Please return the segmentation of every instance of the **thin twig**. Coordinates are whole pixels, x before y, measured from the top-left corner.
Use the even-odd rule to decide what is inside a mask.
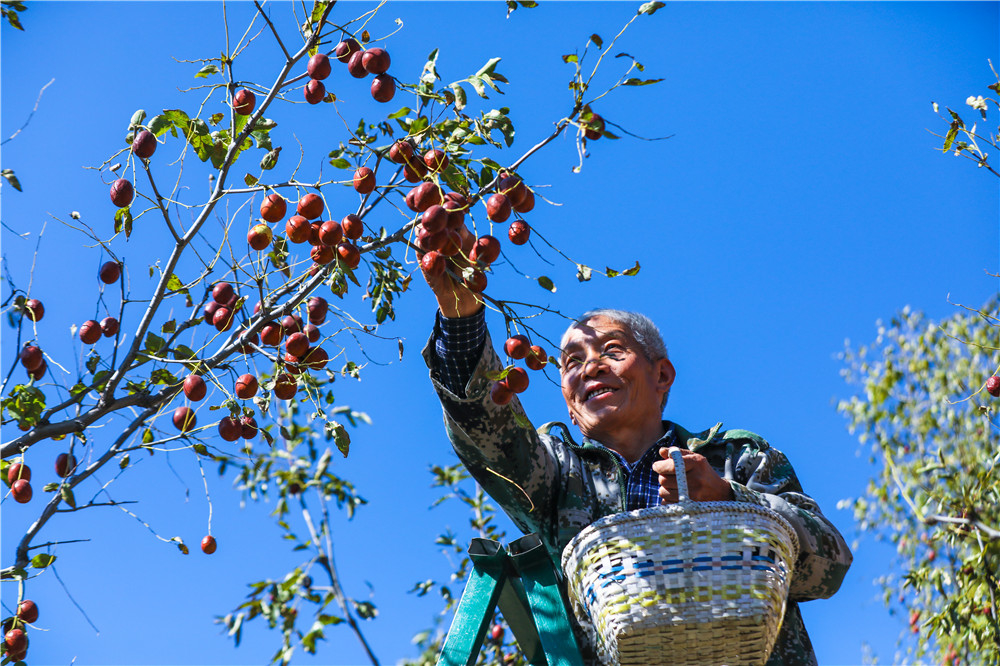
[[[32,110],[29,114],[24,124],[8,138],[0,142],[0,146],[4,145],[15,138],[18,134],[26,128],[30,122],[34,114],[37,110],[39,106],[41,98],[46,88],[56,81],[54,77],[40,89],[34,106]]]

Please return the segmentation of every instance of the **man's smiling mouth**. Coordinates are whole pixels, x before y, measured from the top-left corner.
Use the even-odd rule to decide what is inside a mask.
[[[614,391],[614,389],[607,387],[600,387],[602,388],[595,389],[589,392],[585,396],[585,402],[589,401],[590,399],[595,397],[606,393],[610,393]]]

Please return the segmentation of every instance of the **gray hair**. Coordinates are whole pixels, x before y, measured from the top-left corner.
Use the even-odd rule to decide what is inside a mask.
[[[647,360],[652,363],[662,359],[669,359],[668,352],[658,327],[646,316],[640,313],[608,308],[598,308],[586,312],[574,320],[563,335],[562,343],[571,329],[594,317],[601,316],[625,326],[632,335]],[[661,404],[661,410],[665,409],[669,396],[669,390],[663,397]]]
[[[566,331],[594,317],[602,316],[625,326],[632,335],[647,359],[652,362],[669,357],[667,349],[657,326],[646,316],[640,313],[608,308],[599,308],[584,312]]]

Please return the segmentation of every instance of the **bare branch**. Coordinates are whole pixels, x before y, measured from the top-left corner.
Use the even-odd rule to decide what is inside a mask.
[[[26,128],[30,122],[34,114],[37,110],[39,106],[41,98],[46,88],[56,81],[54,77],[40,89],[34,106],[32,110],[29,114],[24,124],[8,138],[0,142],[0,146],[4,145],[15,138],[18,134]]]

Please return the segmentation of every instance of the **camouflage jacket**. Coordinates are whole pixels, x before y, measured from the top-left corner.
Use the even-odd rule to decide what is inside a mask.
[[[462,398],[449,390],[438,380],[433,339],[423,353],[443,408],[446,433],[464,466],[524,533],[538,533],[558,569],[563,549],[579,531],[601,517],[625,510],[625,471],[610,450],[596,442],[585,440],[582,446],[574,443],[564,425],[551,423],[539,429],[530,428],[518,399],[501,408],[489,398],[491,383],[487,373],[503,368],[488,336],[482,354]],[[705,456],[718,474],[723,475],[728,449],[733,452],[731,484],[736,500],[770,507],[788,520],[798,535],[800,551],[790,589],[785,618],[768,666],[806,666],[817,662],[796,602],[829,597],[838,590],[853,558],[839,531],[823,515],[814,500],[805,495],[787,458],[758,435],[745,430],[721,431],[721,424],[695,434],[673,423],[680,444]],[[580,641],[586,659],[590,648]],[[551,434],[559,425],[562,437]],[[584,634],[575,626],[578,639]]]

